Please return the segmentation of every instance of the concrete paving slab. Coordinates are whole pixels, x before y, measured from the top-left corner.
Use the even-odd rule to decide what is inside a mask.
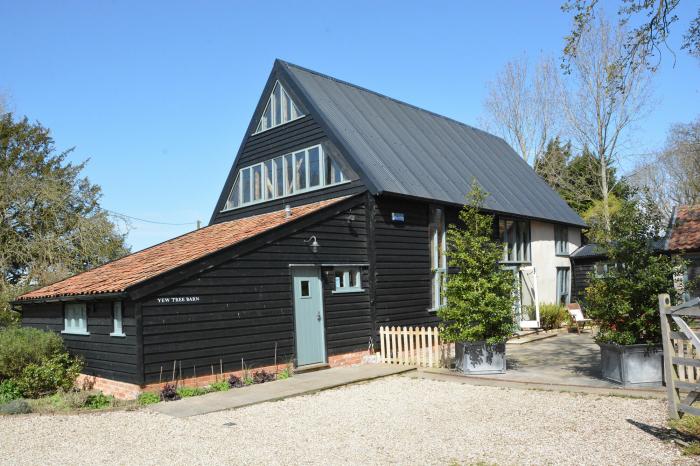
[[[224,392],[216,392],[196,397],[187,398],[172,402],[162,402],[151,406],[150,410],[176,417],[187,417],[231,409],[308,394],[341,386],[412,371],[416,368],[406,366],[375,364],[368,364],[355,366],[335,368],[296,375],[288,379],[234,389]]]

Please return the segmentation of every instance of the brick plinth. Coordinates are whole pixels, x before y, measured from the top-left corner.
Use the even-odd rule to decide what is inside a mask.
[[[141,386],[100,377],[80,374],[76,382],[76,386],[87,389],[99,390],[118,399],[135,399],[143,392],[157,392],[171,380],[166,380],[161,383],[154,383]],[[328,364],[332,367],[349,366],[376,362],[367,350],[357,352],[328,356]],[[210,374],[196,377],[192,377],[177,381],[178,386],[195,387],[203,387],[220,380],[226,380],[232,375],[243,377],[243,371],[239,370],[222,374]],[[248,373],[263,370],[269,372],[282,371],[286,367],[283,365],[251,368]]]

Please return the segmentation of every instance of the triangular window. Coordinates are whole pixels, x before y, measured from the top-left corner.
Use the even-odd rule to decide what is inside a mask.
[[[261,118],[257,126],[254,135],[271,128],[275,127],[304,116],[297,106],[283,87],[278,80],[271,94]]]

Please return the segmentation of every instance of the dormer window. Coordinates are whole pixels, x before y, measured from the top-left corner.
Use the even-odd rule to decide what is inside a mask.
[[[293,101],[281,84],[277,80],[261,118],[254,133],[256,134],[283,124],[294,120],[303,117],[304,115]]]
[[[244,206],[320,189],[348,181],[338,162],[325,152],[322,145],[316,145],[264,161],[257,164],[239,169],[238,173],[224,210],[229,210]]]

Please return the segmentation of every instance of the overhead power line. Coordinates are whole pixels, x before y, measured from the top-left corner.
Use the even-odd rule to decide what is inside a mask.
[[[102,209],[116,216],[121,217],[127,218],[131,220],[147,223],[172,226],[177,226],[198,225],[199,227],[200,221],[193,222],[173,223],[169,222],[165,222],[150,220],[132,216],[114,211],[107,209]]]

